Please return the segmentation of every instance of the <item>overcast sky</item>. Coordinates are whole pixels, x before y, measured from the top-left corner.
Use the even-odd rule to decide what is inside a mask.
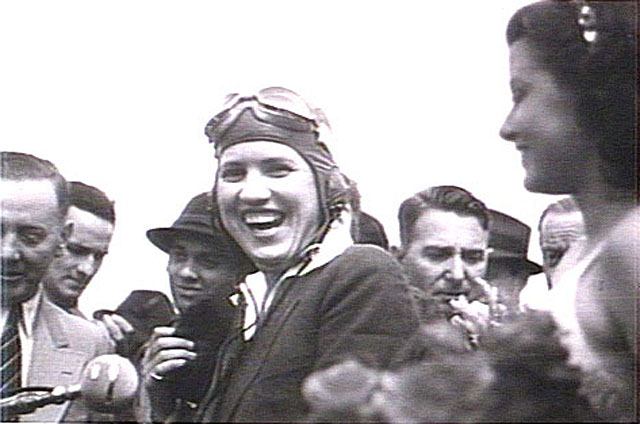
[[[371,1],[85,1],[49,1],[7,0],[0,2],[0,149],[28,152],[53,161],[69,180],[79,180],[100,188],[116,201],[117,225],[109,255],[80,302],[84,312],[115,307],[133,289],[168,290],[167,256],[148,242],[144,233],[149,228],[171,225],[190,198],[212,186],[215,167],[213,152],[202,132],[205,124],[219,109],[224,94],[278,85],[293,89],[326,112],[336,136],[331,148],[341,169],[359,183],[364,209],[383,222],[393,245],[398,242],[397,208],[403,199],[431,185],[452,184],[467,188],[492,208],[511,214],[534,228],[529,257],[540,261],[536,227],[539,214],[555,197],[531,194],[522,187],[523,173],[515,147],[499,138],[498,131],[512,103],[508,85],[508,50],[504,37],[507,21],[516,9],[530,2],[521,0]]]

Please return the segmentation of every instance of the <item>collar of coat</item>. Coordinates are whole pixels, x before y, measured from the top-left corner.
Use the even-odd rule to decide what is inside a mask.
[[[309,255],[304,256],[310,259],[298,263],[285,271],[269,291],[264,273],[258,272],[249,275],[239,285],[240,293],[236,293],[229,297],[230,302],[237,307],[240,303],[239,297],[243,296],[246,306],[243,324],[243,337],[245,341],[251,339],[255,333],[258,321],[266,317],[275,296],[283,281],[290,277],[304,275],[328,263],[340,255],[354,243],[350,234],[351,212],[344,210],[340,217],[333,221],[326,235],[321,243],[312,245],[307,248]]]

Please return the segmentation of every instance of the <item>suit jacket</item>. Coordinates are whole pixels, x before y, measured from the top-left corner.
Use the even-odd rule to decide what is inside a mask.
[[[111,342],[97,326],[77,316],[68,313],[52,303],[43,296],[38,307],[33,330],[33,348],[28,377],[28,386],[48,386],[69,385],[77,383],[84,367],[88,361],[97,356],[114,352],[114,348]],[[21,421],[53,422],[68,421],[83,422],[102,419],[105,415],[94,415],[80,399],[58,405],[49,405],[38,409],[32,413],[21,417]]]
[[[369,365],[386,367],[407,338],[415,331],[418,322],[407,293],[407,287],[399,265],[387,252],[373,246],[352,246],[334,260],[304,275],[286,278],[276,296],[266,319],[259,326],[253,338],[245,342],[238,362],[233,366],[225,385],[216,392],[211,389],[201,405],[199,420],[204,421],[276,422],[287,421],[300,421],[308,412],[301,393],[302,381],[313,371],[327,367],[348,358],[355,358]]]

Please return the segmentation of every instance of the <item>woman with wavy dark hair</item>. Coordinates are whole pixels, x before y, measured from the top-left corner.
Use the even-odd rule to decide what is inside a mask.
[[[587,238],[570,248],[557,269],[556,283],[550,294],[551,310],[560,330],[560,338],[570,352],[569,362],[579,367],[582,375],[581,390],[601,417],[607,420],[636,420],[636,310],[638,277],[639,213],[637,202],[637,140],[636,89],[637,31],[636,27],[637,3],[629,1],[601,2],[572,2],[544,1],[522,8],[509,20],[507,39],[510,49],[511,85],[514,105],[501,130],[501,137],[516,144],[526,173],[524,184],[529,191],[552,194],[571,194],[584,214]]]

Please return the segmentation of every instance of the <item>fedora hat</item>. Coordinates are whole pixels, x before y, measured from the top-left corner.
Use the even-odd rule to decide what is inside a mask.
[[[204,192],[191,199],[181,214],[171,227],[149,229],[146,233],[147,237],[155,246],[168,253],[173,246],[177,238],[181,237],[192,238],[197,238],[209,240],[214,239],[216,246],[221,245],[230,249],[233,245],[230,239],[221,229],[214,227],[212,215],[213,203],[211,192]]]
[[[492,250],[489,256],[489,260],[504,260],[521,261],[528,271],[529,275],[533,275],[542,272],[542,267],[538,264],[528,259],[528,250],[531,231],[530,227],[518,220],[506,214],[493,210],[489,210],[490,218],[490,227],[489,246]]]

